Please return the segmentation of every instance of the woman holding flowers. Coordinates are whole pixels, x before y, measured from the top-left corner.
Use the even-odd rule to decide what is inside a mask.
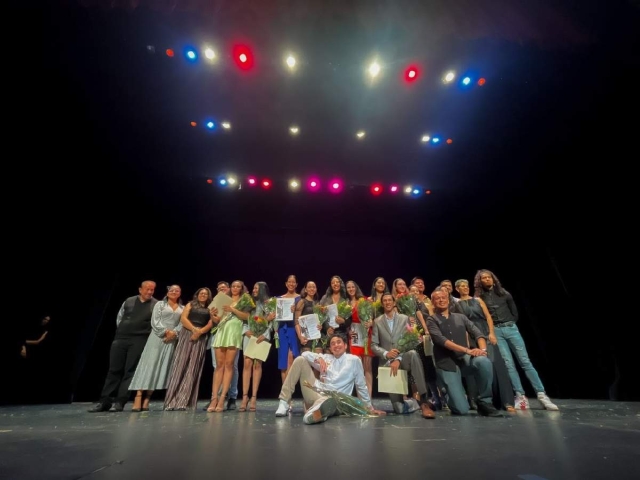
[[[351,307],[351,317],[352,321],[350,339],[349,343],[350,347],[350,353],[357,356],[361,359],[363,366],[366,385],[370,396],[372,395],[373,374],[372,362],[374,355],[373,351],[371,348],[371,338],[373,322],[373,308],[368,309],[370,317],[365,321],[360,320],[358,310],[358,305],[360,301],[370,303],[365,297],[357,283],[351,280],[346,282],[346,290],[348,298],[347,302]]]
[[[323,350],[321,340],[309,340],[303,335],[302,330],[298,322],[298,320],[301,316],[314,314],[318,301],[317,285],[312,281],[308,281],[303,288],[301,292],[301,299],[296,305],[294,315],[295,327],[301,346],[301,351],[314,351],[314,353],[323,353]]]
[[[205,357],[208,335],[214,323],[220,320],[215,309],[208,310],[208,306],[212,300],[211,291],[207,288],[199,288],[195,294],[192,301],[187,304],[182,313],[180,320],[182,327],[178,335],[178,341],[172,365],[164,406],[165,410],[183,410],[196,408],[200,379]]]
[[[247,323],[243,325],[243,349],[245,352],[251,337],[257,337],[256,342],[260,343],[265,340],[270,340],[271,323],[275,317],[275,304],[271,308],[269,289],[265,282],[260,281],[255,284],[252,291],[252,296],[256,306],[255,310],[250,315]],[[249,407],[249,411],[256,411],[256,406],[257,396],[262,374],[262,360],[250,358],[245,353],[244,358],[243,377],[243,396],[241,405],[238,411],[243,412],[247,410],[247,405],[249,401],[249,389],[251,385],[251,380],[253,376],[252,392],[251,401]]]
[[[325,307],[332,304],[339,306],[342,302],[346,302],[347,298],[346,288],[342,279],[336,275],[331,278],[329,287],[319,303],[320,305]],[[351,316],[344,318],[338,315],[334,321],[339,325],[336,327],[331,327],[328,322],[324,326],[323,331],[328,337],[334,334],[339,334],[343,336],[346,342],[350,329],[351,323]]]
[[[248,320],[249,314],[256,306],[249,294],[245,293],[245,287],[242,281],[236,280],[231,285],[228,295],[232,298],[232,303],[223,307],[222,318],[219,323],[213,346],[216,359],[217,367],[214,373],[214,379],[213,392],[219,392],[222,385],[220,397],[213,396],[206,412],[222,412],[224,408],[224,399],[228,392],[233,375],[233,365],[237,350],[242,347],[242,337],[243,323]]]

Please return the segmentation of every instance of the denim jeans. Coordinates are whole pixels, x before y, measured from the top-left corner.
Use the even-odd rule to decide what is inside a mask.
[[[544,392],[545,390],[537,372],[530,360],[522,337],[516,324],[514,324],[510,326],[500,327],[496,326],[494,330],[498,343],[499,350],[505,362],[514,390],[516,394],[524,394],[524,390],[514,363],[512,352],[514,352],[518,362],[526,375],[536,393]]]
[[[238,393],[238,383],[239,377],[238,366],[238,362],[240,354],[240,349],[238,349],[234,360],[233,376],[231,382],[228,394],[228,398],[233,399],[237,399]],[[216,366],[217,368],[214,349],[211,347],[212,359],[212,364],[215,370]],[[213,340],[215,336],[212,336],[211,345],[213,345]],[[218,394],[219,395],[221,393],[222,385]]]
[[[452,413],[462,415],[468,414],[469,409],[469,405],[462,382],[462,375],[474,375],[478,389],[478,402],[491,405],[492,401],[493,365],[491,361],[486,357],[473,357],[466,355],[461,359],[465,362],[462,371],[457,365],[455,372],[447,371],[437,368],[436,370],[439,378],[446,388],[447,396],[447,403]]]

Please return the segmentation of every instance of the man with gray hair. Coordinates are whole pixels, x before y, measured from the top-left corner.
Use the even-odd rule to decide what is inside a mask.
[[[151,331],[151,320],[154,306],[158,302],[153,296],[156,285],[154,281],[147,280],[143,282],[139,288],[139,294],[126,299],[119,310],[116,321],[117,327],[115,337],[111,346],[109,368],[105,381],[99,403],[88,411],[92,413],[109,411],[113,404],[113,411],[122,412],[129,398],[129,387],[145,345]]]

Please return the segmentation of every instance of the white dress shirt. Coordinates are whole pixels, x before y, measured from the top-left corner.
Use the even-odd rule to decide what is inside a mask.
[[[319,388],[336,391],[350,395],[352,395],[354,384],[361,400],[370,406],[371,402],[366,383],[361,359],[354,355],[345,353],[338,358],[335,357],[331,354],[319,354],[306,351],[301,354],[303,358],[309,362],[314,369],[320,371],[320,366],[315,360],[322,357],[327,365],[327,370],[322,376],[322,381],[316,380],[315,385]]]

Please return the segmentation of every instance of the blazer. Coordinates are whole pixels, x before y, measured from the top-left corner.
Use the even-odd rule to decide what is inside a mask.
[[[372,349],[376,355],[385,360],[384,354],[394,348],[397,348],[397,343],[409,324],[409,318],[405,315],[396,313],[396,318],[394,324],[393,331],[390,331],[386,318],[384,314],[375,319],[372,329],[372,341],[371,343]]]

